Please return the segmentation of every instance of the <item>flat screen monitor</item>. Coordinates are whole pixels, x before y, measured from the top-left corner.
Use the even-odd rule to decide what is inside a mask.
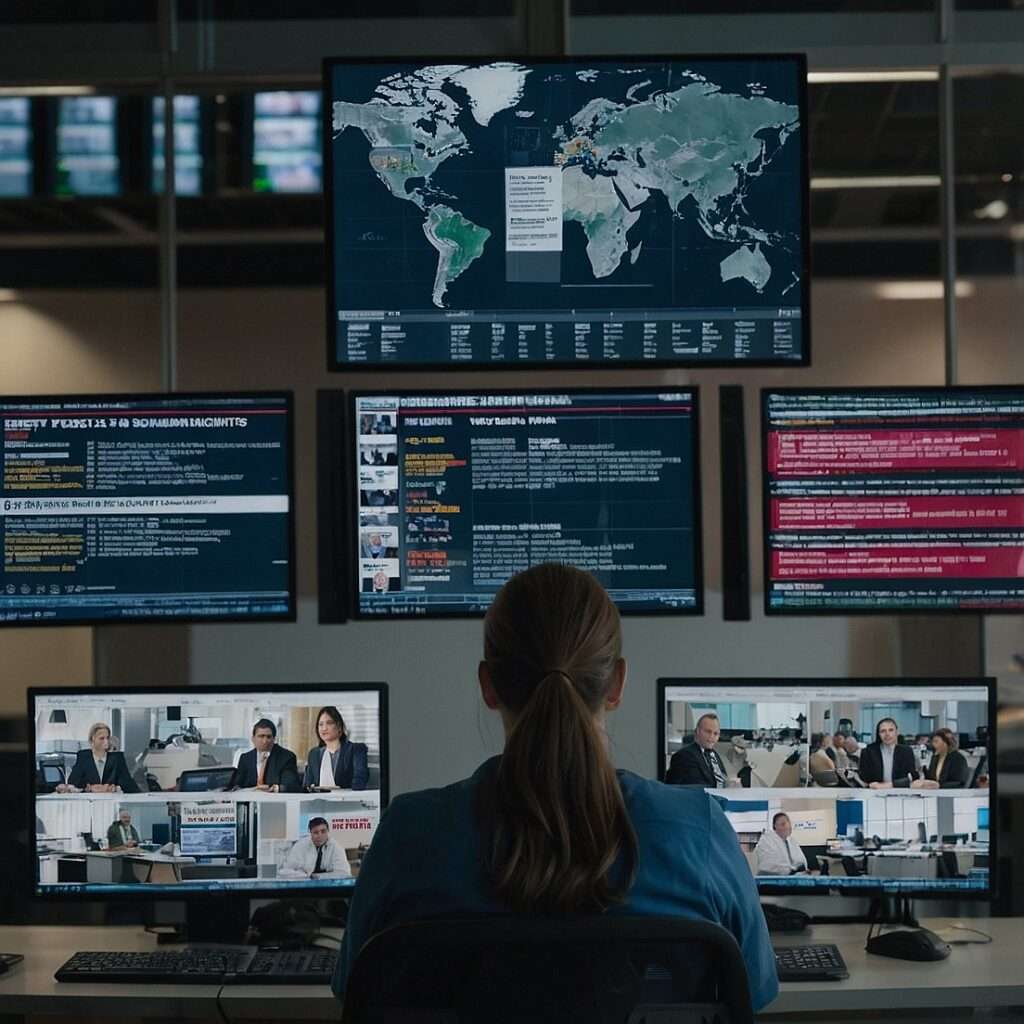
[[[254,98],[253,141],[253,190],[259,192],[286,193],[318,193],[322,188],[321,95],[316,91],[279,91],[257,92]]]
[[[328,363],[330,368],[455,366],[802,365],[809,361],[806,68],[804,56],[585,57],[511,60],[327,60],[324,72],[328,263]]]
[[[1024,387],[787,389],[762,390],[764,482],[765,604],[766,613],[1020,612],[1024,603]]]
[[[624,613],[701,613],[702,599],[697,389],[696,388],[407,392],[383,390],[349,395],[350,518],[354,525],[349,555],[355,614],[362,617],[482,615],[507,578],[536,563],[560,560],[590,571],[600,580]]]
[[[32,193],[32,179],[33,175],[31,118],[29,97],[0,97],[0,198],[29,197]]]
[[[196,95],[175,95],[173,99],[174,117],[175,175],[174,186],[177,196],[199,196],[202,190],[203,155],[202,148],[202,111],[200,97]],[[162,97],[154,97],[152,101],[152,170],[153,192],[160,194],[164,188],[164,101]]]
[[[120,194],[120,160],[118,151],[117,98],[108,96],[69,96],[58,99],[56,191],[58,195],[113,196]]]
[[[232,893],[250,897],[350,889],[388,799],[387,688],[382,682],[137,688],[50,688],[29,690],[32,756],[64,760],[66,781],[55,786],[37,778],[31,810],[35,894],[54,897],[181,898],[189,894]],[[346,736],[337,755],[320,746],[319,721],[327,721]],[[53,722],[51,710],[66,711],[66,722]],[[167,715],[173,705],[181,708],[180,719]],[[222,785],[224,775],[235,779],[227,790]],[[211,784],[205,789],[195,783],[204,776]],[[261,768],[261,743],[267,756]]]
[[[179,782],[179,790],[184,791],[200,791],[204,792],[230,789],[233,785],[235,780],[235,768],[230,766],[190,769],[182,772]],[[174,717],[170,716],[168,720],[174,721]]]
[[[663,679],[658,679],[658,778],[671,784],[700,786],[714,795],[726,813],[762,894],[783,893],[994,897],[993,854],[988,836],[977,837],[978,823],[996,797],[996,774],[977,785],[973,768],[993,751],[976,744],[964,749],[955,744],[959,729],[986,726],[994,736],[995,680],[988,678],[894,679]]]
[[[4,548],[0,582],[0,625],[27,625],[184,620],[293,619],[295,613],[292,458],[292,399],[289,392],[0,398],[3,445],[0,451],[0,539]]]

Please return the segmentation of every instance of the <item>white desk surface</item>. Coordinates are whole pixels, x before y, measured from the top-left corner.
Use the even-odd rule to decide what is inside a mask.
[[[0,926],[0,951],[24,953],[25,961],[0,977],[0,1011],[6,1015],[58,1015],[83,1019],[93,1017],[139,1017],[193,1020],[339,1020],[339,1006],[327,986],[247,986],[79,984],[56,983],[53,972],[77,950],[155,950],[157,938],[136,927],[110,927]],[[936,1011],[960,1008],[1024,1006],[1024,973],[1019,952],[1024,941],[1024,918],[972,918],[961,922],[993,936],[993,943],[955,946],[949,959],[934,963],[912,963],[867,955],[864,949],[867,925],[822,925],[802,934],[773,936],[776,946],[832,941],[839,946],[850,971],[850,978],[840,982],[784,983],[779,997],[762,1012],[768,1022],[786,1019],[777,1015],[828,1013],[828,1020],[863,1010],[926,1010],[934,1022]],[[954,919],[933,919],[921,922],[936,929],[954,923]]]
[[[897,1010],[1024,1006],[1024,969],[1021,965],[1021,948],[1024,943],[1024,919],[1018,918],[921,919],[921,925],[937,930],[958,922],[993,936],[992,944],[953,945],[950,957],[943,961],[918,963],[870,955],[864,950],[867,924],[818,925],[801,934],[772,936],[774,945],[783,946],[828,942],[838,945],[851,976],[840,982],[784,982],[778,997],[758,1015],[819,1011]],[[962,938],[981,938],[966,931]]]

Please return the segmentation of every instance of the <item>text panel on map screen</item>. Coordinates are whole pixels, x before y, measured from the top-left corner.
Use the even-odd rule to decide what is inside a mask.
[[[378,365],[522,365],[751,363],[797,365],[808,362],[805,112],[805,63],[799,56],[731,58],[577,59],[572,62],[411,63],[327,61],[325,74],[331,278],[329,360],[333,369]]]

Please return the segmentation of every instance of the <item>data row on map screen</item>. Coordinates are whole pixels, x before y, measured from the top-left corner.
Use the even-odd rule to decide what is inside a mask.
[[[802,366],[809,359],[806,113],[806,64],[801,56],[746,56],[741,58],[597,59],[424,64],[333,60],[325,64],[330,283],[329,366],[624,363],[705,364],[738,362]]]
[[[2,421],[0,535],[4,554],[0,579],[0,622],[20,625],[151,619],[289,618],[294,616],[294,568],[292,514],[292,399],[288,393],[263,394],[88,396],[0,399]]]
[[[1024,605],[1024,393],[1021,387],[770,390],[763,391],[766,610],[770,612],[856,611],[1019,611]]]
[[[595,574],[624,612],[701,612],[702,606],[697,391],[607,390],[588,391],[478,392],[386,392],[349,394],[347,411],[338,392],[322,392],[322,401],[349,420],[348,515],[330,507],[328,531],[347,533],[345,519],[355,527],[341,566],[329,576],[340,581],[349,567],[350,609],[358,616],[481,615],[499,588],[512,574],[544,561],[568,562]],[[321,464],[341,462],[334,451],[321,452]]]

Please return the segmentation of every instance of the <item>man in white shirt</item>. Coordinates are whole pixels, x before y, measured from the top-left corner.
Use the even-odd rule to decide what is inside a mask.
[[[790,875],[807,871],[807,862],[804,854],[798,843],[790,838],[792,833],[792,824],[786,812],[777,812],[772,819],[772,829],[763,833],[754,850],[758,875]]]
[[[282,878],[351,878],[351,869],[344,850],[330,836],[328,823],[324,817],[314,817],[309,820],[309,836],[299,839],[290,849],[278,874]]]

